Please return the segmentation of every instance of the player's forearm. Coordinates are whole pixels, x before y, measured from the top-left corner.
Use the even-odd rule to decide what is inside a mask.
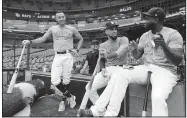
[[[41,37],[42,38],[37,38],[37,39],[30,41],[34,44],[41,43],[45,42],[45,39]]]
[[[108,59],[120,57],[124,55],[124,54],[128,52],[128,47],[126,46],[122,47],[121,46],[118,50],[107,55],[107,57]]]
[[[122,46],[115,52],[117,53],[117,57],[121,57],[125,55],[127,52],[128,54],[129,49],[128,46]]]
[[[113,52],[107,55],[108,60],[109,59],[113,58],[117,58],[117,56],[118,56],[116,52]]]
[[[132,49],[132,54],[135,59],[140,59],[143,53],[137,48],[133,50]]]
[[[179,65],[182,59],[182,53],[179,52],[180,51],[175,51],[171,49],[171,48],[167,46],[163,46],[163,49],[166,55],[166,56],[173,64],[178,65]],[[181,51],[182,52],[182,48]],[[179,50],[180,50],[180,49],[179,48]]]
[[[83,39],[82,37],[79,41],[77,48],[79,51],[82,45],[84,40]]]

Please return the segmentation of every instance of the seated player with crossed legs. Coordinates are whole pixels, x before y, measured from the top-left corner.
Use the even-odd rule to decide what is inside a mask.
[[[138,60],[144,53],[144,65],[134,66],[134,69],[121,69],[112,73],[111,78],[107,86],[104,91],[101,95],[96,102],[94,106],[92,106],[90,110],[82,110],[79,116],[117,116],[121,107],[121,103],[125,95],[128,84],[130,83],[147,84],[147,77],[148,71],[152,71],[152,76],[151,74],[150,82],[152,85],[152,91],[151,95],[152,101],[152,116],[168,116],[168,109],[166,101],[173,88],[177,83],[178,78],[176,71],[176,66],[181,62],[182,58],[182,54],[183,50],[182,49],[183,41],[182,37],[177,30],[163,26],[163,22],[165,17],[165,13],[162,8],[155,7],[150,9],[147,13],[144,13],[146,21],[146,27],[149,31],[143,34],[141,37],[138,45],[133,41],[131,44],[132,52],[133,56]],[[104,109],[107,107],[107,110]]]
[[[114,22],[107,22],[106,25],[105,32],[108,38],[108,40],[101,44],[100,43],[99,52],[99,60],[101,56],[101,55],[105,55],[106,61],[106,69],[104,69],[103,67],[102,72],[99,72],[100,69],[99,66],[97,66],[99,63],[97,63],[96,67],[98,73],[95,77],[93,81],[92,87],[88,95],[92,103],[95,104],[96,101],[99,97],[97,90],[98,90],[106,86],[107,85],[110,78],[110,74],[115,71],[118,71],[118,68],[121,64],[121,66],[127,64],[127,58],[128,46],[129,42],[127,37],[117,37],[117,35],[118,25]],[[80,106],[80,110],[85,108],[86,106],[84,98]],[[86,87],[86,93],[88,93],[87,91],[89,91],[88,89],[89,82]]]

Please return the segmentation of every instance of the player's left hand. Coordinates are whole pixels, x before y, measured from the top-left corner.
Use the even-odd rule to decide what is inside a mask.
[[[104,68],[103,67],[101,72],[103,76],[103,77],[107,77],[107,73],[108,73],[106,69]]]
[[[111,76],[111,74],[105,69],[107,68],[103,68],[101,72],[103,77],[106,78],[104,77],[110,78]]]
[[[69,52],[72,53],[73,56],[78,56],[78,51],[75,49],[73,49]]]
[[[160,36],[154,39],[155,45],[156,47],[160,46],[164,47],[166,44],[162,35],[160,34],[156,34]]]
[[[134,40],[130,41],[128,48],[129,52],[131,50],[137,49],[139,41],[139,38],[137,38],[135,42]]]
[[[101,50],[99,50],[99,54],[101,58],[107,58],[107,51],[103,49]]]

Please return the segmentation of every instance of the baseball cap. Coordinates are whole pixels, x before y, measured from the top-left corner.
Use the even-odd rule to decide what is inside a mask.
[[[97,40],[92,40],[92,44],[99,44],[99,41]]]
[[[154,7],[152,8],[147,12],[143,12],[142,14],[147,16],[154,17],[158,18],[161,22],[162,21],[164,20],[166,16],[164,10],[162,8],[158,7]]]
[[[112,22],[107,22],[105,25],[106,29],[111,29],[115,27],[117,28],[119,26],[116,22],[110,21]]]

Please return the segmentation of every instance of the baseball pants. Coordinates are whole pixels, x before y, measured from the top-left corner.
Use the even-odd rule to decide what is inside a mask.
[[[167,105],[166,100],[171,92],[172,92],[173,87],[177,84],[177,79],[178,81],[177,75],[174,75],[173,73],[166,69],[155,65],[149,64],[151,65],[143,65],[135,66],[134,69],[130,70],[126,69],[121,69],[117,71],[111,75],[111,78],[106,88],[102,94],[96,102],[94,106],[91,107],[94,116],[105,116],[117,116],[120,110],[121,104],[122,101],[125,96],[126,90],[129,83],[131,83],[146,84],[147,80],[147,75],[149,70],[153,72],[152,73],[150,81],[152,85],[152,92],[151,96],[152,100],[152,116],[168,116],[168,109]],[[105,110],[106,108],[107,106],[107,110]]]
[[[108,82],[110,79],[110,75],[114,72],[119,70],[119,69],[123,67],[115,66],[108,66],[110,67],[106,67],[107,73],[109,76],[109,77],[103,77],[102,72],[100,72],[95,76],[91,89],[89,93],[87,92],[88,90],[88,88],[89,82],[86,86],[86,93],[88,94],[84,94],[88,96],[89,96],[89,98],[94,105],[96,101],[99,97],[98,92],[97,94],[97,90],[98,90],[104,87],[108,84]],[[81,104],[80,109],[85,109],[85,105],[84,107],[83,104]],[[81,102],[84,103],[84,101]]]
[[[55,56],[52,64],[51,73],[51,83],[56,86],[57,85],[61,82],[61,74],[63,77],[63,84],[65,84],[66,85],[70,83],[71,72],[73,67],[73,56],[69,53],[65,53],[67,54],[55,54]]]

